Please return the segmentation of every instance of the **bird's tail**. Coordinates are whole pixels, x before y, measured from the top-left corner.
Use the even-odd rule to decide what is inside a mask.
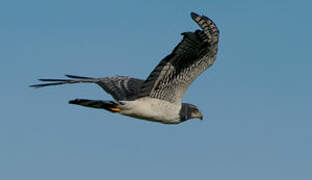
[[[49,83],[42,83],[38,84],[30,85],[30,87],[39,88],[49,86],[61,85],[66,84],[83,83],[94,83],[98,82],[98,79],[96,78],[86,77],[70,75],[64,75],[69,78],[71,79],[37,79],[40,81],[47,82]]]
[[[71,100],[70,99],[69,104],[74,104],[89,107],[101,109],[104,109],[113,113],[115,113],[120,112],[120,108],[118,108],[118,106],[119,104],[113,101],[107,101],[97,100],[79,99],[74,99],[76,100]]]

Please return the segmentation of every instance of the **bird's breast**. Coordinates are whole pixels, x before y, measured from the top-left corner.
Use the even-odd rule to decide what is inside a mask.
[[[178,123],[180,122],[179,113],[181,106],[181,104],[176,104],[161,100],[153,98],[148,97],[144,97],[133,101],[123,101],[123,105],[120,106],[121,111],[120,113],[124,115],[132,117],[151,121],[155,121],[165,123],[171,124]]]

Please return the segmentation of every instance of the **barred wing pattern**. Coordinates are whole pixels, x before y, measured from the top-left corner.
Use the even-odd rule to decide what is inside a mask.
[[[194,13],[190,13],[192,18],[202,29],[191,32],[182,33],[184,39],[175,48],[172,53],[163,59],[156,67],[142,85],[139,96],[143,97],[146,96],[163,100],[173,103],[181,103],[183,96],[187,89],[196,78],[213,64],[216,58],[217,50],[218,46],[219,30],[212,20],[205,16],[200,16]]]
[[[125,100],[129,101],[131,100],[135,100],[137,96],[144,81],[144,80],[133,78],[121,76],[117,76],[119,77],[101,78],[100,77],[100,81],[96,82],[99,86],[100,86],[108,93],[112,95],[114,99],[118,101]]]

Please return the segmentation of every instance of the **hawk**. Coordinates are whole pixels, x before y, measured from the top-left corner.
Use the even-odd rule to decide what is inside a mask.
[[[38,79],[46,83],[31,85],[31,87],[38,88],[57,85],[81,83],[95,83],[112,96],[114,100],[100,100],[78,99],[70,100],[69,103],[94,108],[104,109],[110,112],[145,120],[167,124],[177,124],[194,118],[203,119],[203,116],[200,111],[195,105],[187,103],[182,103],[182,99],[187,89],[197,77],[211,66],[215,62],[218,47],[219,31],[217,27],[213,21],[204,15],[200,16],[195,13],[191,13],[191,18],[198,24],[201,29],[193,32],[186,32],[182,33],[183,37],[182,41],[177,45],[171,53],[163,59],[159,63],[145,80],[123,76],[96,78],[67,75],[68,79]]]

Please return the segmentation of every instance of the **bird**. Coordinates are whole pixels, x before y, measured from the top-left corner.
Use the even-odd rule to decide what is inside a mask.
[[[188,88],[196,78],[214,64],[217,55],[219,36],[219,30],[214,22],[204,15],[199,15],[191,11],[191,18],[198,24],[200,28],[192,32],[185,32],[180,34],[184,37],[168,56],[162,59],[149,75],[146,79],[141,79],[124,76],[118,76],[98,78],[78,76],[74,75],[65,75],[67,79],[37,79],[43,82],[38,84],[30,85],[30,87],[38,88],[50,86],[81,83],[94,83],[100,86],[104,91],[112,96],[114,100],[100,100],[78,99],[70,100],[69,104],[79,105],[87,107],[102,109],[106,110],[110,112],[119,114],[134,118],[166,124],[178,124],[191,119],[203,119],[203,115],[197,106],[189,103],[183,103],[182,99],[185,93]]]

